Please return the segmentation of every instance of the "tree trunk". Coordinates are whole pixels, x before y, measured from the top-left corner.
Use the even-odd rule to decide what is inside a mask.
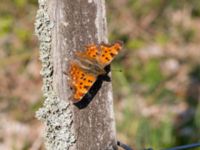
[[[115,135],[115,125],[113,111],[112,86],[110,82],[103,82],[102,86],[92,101],[84,109],[80,109],[68,100],[71,93],[67,83],[67,76],[62,73],[67,70],[67,65],[75,51],[83,49],[86,44],[93,43],[107,42],[107,32],[105,10],[105,4],[104,0],[39,0],[39,9],[36,16],[35,29],[37,35],[40,42],[40,57],[42,64],[41,74],[43,77],[43,90],[45,101],[42,108],[37,111],[36,116],[45,123],[45,139],[46,149],[51,150],[68,150],[66,149],[75,150],[112,150],[117,149]],[[65,61],[66,58],[69,61]]]

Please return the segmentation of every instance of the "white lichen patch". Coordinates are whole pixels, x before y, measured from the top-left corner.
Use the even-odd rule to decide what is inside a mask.
[[[69,129],[71,129],[72,121],[71,116],[72,118],[72,114],[69,108],[68,109],[69,104],[68,104],[64,101],[60,101],[57,96],[53,93],[51,93],[51,95],[46,98],[44,105],[44,107],[39,109],[36,114],[37,118],[45,122],[46,126],[45,132],[46,142],[46,149],[51,150],[58,150],[69,149],[70,145],[75,142],[75,138],[71,132],[69,132]]]
[[[48,150],[68,150],[70,147],[75,141],[75,137],[73,133],[71,128],[72,124],[72,113],[70,109],[69,108],[69,103],[65,101],[59,99],[55,92],[54,93],[53,82],[53,68],[51,52],[51,31],[54,25],[52,21],[50,19],[47,10],[46,0],[38,0],[39,2],[39,9],[37,12],[35,24],[35,32],[40,42],[40,59],[42,63],[42,67],[41,72],[40,72],[43,78],[43,86],[42,88],[44,95],[45,100],[42,108],[39,109],[36,113],[36,117],[44,122],[46,126],[45,128],[46,148]]]
[[[67,22],[62,22],[61,24],[66,27],[70,24]]]

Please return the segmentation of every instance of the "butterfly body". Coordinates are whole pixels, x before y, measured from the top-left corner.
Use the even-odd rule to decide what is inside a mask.
[[[95,60],[89,60],[85,58],[81,59],[83,58],[80,58],[74,61],[77,61],[77,64],[79,64],[79,66],[87,72],[95,75],[99,75],[106,74],[106,71],[104,70],[104,66],[99,65],[97,61]]]
[[[122,47],[122,43],[120,42],[115,42],[115,43],[111,45],[103,44],[91,44],[86,46],[84,51],[78,52],[75,53],[75,55],[74,60],[71,61],[69,65],[69,72],[70,86],[73,91],[73,95],[72,96],[73,102],[79,102],[90,89],[96,80],[99,75],[104,75],[108,72],[105,71],[105,67],[110,64],[114,57],[118,54]]]

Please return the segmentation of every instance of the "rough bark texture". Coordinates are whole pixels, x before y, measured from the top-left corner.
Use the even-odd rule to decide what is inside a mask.
[[[36,33],[40,41],[40,58],[42,62],[42,68],[41,73],[43,77],[43,89],[45,100],[44,105],[37,113],[37,117],[45,123],[46,127],[45,136],[46,142],[46,148],[50,150],[63,150],[67,149],[74,150],[111,150],[116,149],[115,130],[112,99],[112,87],[110,82],[104,82],[97,94],[88,106],[82,110],[78,108],[70,102],[68,98],[71,93],[67,84],[67,76],[63,75],[63,71],[67,70],[67,65],[73,55],[74,51],[83,49],[84,45],[91,43],[107,42],[107,34],[105,10],[105,5],[104,0],[44,0],[39,0],[39,9],[37,13],[35,27]]]

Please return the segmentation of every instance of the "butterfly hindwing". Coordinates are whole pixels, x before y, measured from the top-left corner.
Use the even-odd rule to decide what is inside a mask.
[[[86,72],[82,69],[74,62],[72,62],[70,66],[69,72],[71,77],[71,85],[70,85],[73,91],[74,92],[73,97],[74,102],[76,102],[80,101],[89,90],[96,80],[96,76],[93,75]]]

